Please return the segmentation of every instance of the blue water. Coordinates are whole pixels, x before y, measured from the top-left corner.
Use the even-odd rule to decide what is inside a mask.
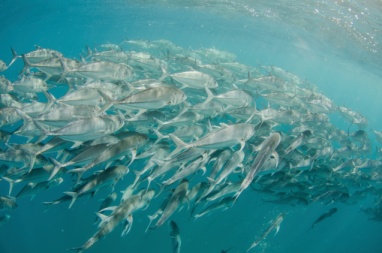
[[[20,53],[32,51],[36,45],[57,50],[64,53],[66,57],[78,58],[87,45],[93,48],[108,42],[117,44],[126,39],[167,40],[187,49],[214,48],[234,53],[238,62],[251,66],[270,65],[284,69],[315,84],[320,91],[339,105],[343,105],[361,113],[368,118],[370,128],[382,131],[382,64],[381,60],[382,50],[381,8],[380,1],[368,1],[337,4],[332,1],[278,1],[272,4],[267,1],[162,1],[102,1],[98,0],[92,1],[14,1],[2,0],[0,4],[0,59],[8,63],[12,58],[10,46]],[[247,190],[233,207],[223,212],[218,211],[194,221],[190,217],[186,206],[170,218],[177,221],[182,237],[181,253],[202,252],[212,253],[231,248],[230,253],[245,252],[250,244],[267,228],[269,222],[282,212],[287,213],[277,236],[272,232],[254,252],[382,252],[381,238],[382,224],[369,219],[359,208],[372,205],[374,196],[353,204],[336,203],[327,205],[316,203],[307,206],[264,203],[256,192]],[[90,200],[81,200],[68,210],[66,204],[54,206],[47,210],[41,202],[55,199],[69,188],[64,184],[55,189],[39,194],[31,202],[28,198],[18,199],[18,207],[11,212],[11,220],[0,227],[0,253],[31,252],[64,252],[68,249],[82,245],[96,230],[94,213],[100,204],[101,194]],[[148,222],[147,214],[154,213],[161,200],[155,200],[146,211],[135,213],[133,230],[122,239],[120,235],[122,229],[118,228],[86,252],[117,252],[171,252],[171,242],[167,225],[149,233],[144,233]],[[338,212],[309,231],[311,224],[322,214],[334,206],[338,208]],[[14,81],[22,67],[22,63],[19,59],[4,75]],[[0,195],[8,193],[8,183],[0,181]],[[130,173],[120,184],[127,184],[134,177]],[[345,126],[339,119],[337,124]]]

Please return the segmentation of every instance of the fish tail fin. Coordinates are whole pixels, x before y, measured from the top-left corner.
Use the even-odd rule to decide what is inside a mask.
[[[240,189],[239,190],[239,191],[235,193],[236,194],[232,197],[234,198],[232,205],[233,204],[235,203],[242,192],[244,190]]]
[[[65,167],[65,166],[53,158],[51,157],[49,157],[49,159],[52,163],[54,166],[54,167],[49,178],[48,177],[48,181],[50,180],[59,172],[61,168]]]
[[[170,155],[170,156],[175,154],[179,153],[182,149],[187,148],[188,145],[179,138],[176,136],[172,134],[169,134],[169,136],[174,143],[175,143],[176,147],[176,148]]]
[[[114,99],[107,94],[102,91],[98,89],[98,91],[99,93],[106,102],[105,104],[101,109],[99,113],[102,113],[109,109],[109,108],[113,106],[114,102]]]
[[[167,67],[165,64],[161,64],[160,69],[161,67],[162,75],[159,79],[159,82],[161,82],[168,76]]]
[[[37,128],[38,128],[41,133],[41,134],[37,141],[35,142],[38,143],[45,139],[50,133],[48,130],[43,127],[41,123],[35,120],[34,121],[33,120],[34,124]]]
[[[11,179],[7,177],[1,177],[1,179],[2,179],[7,182],[8,182],[10,186],[9,189],[9,194],[7,195],[11,195],[11,193],[13,189],[13,187],[16,182],[16,181]]]
[[[216,180],[213,179],[209,177],[207,177],[208,182],[209,180],[210,185],[208,189],[207,188],[207,192],[206,190],[201,197],[202,198],[206,197],[209,194],[213,191],[216,185]]]
[[[168,138],[168,136],[166,136],[159,132],[161,131],[157,130],[164,124],[163,122],[157,119],[155,119],[158,123],[158,129],[152,129],[152,130],[157,136],[158,137],[156,143],[160,141],[165,138]]]
[[[71,197],[72,197],[71,203],[69,204],[69,208],[71,208],[77,198],[78,194],[79,193],[73,192],[65,192],[63,193]]]
[[[149,220],[150,220],[148,225],[145,231],[145,232],[150,231],[148,230],[152,228],[151,225],[152,221],[158,216],[154,214],[152,215],[148,215]]]
[[[71,71],[67,65],[63,60],[62,57],[58,57],[62,68],[63,70],[63,71],[59,80],[58,81],[58,82],[62,82],[67,74],[71,72],[69,71]]]
[[[26,54],[22,54],[22,58],[24,63],[24,66],[21,72],[21,74],[24,74],[28,68],[32,67],[32,65],[29,61],[25,55]],[[17,55],[16,57],[18,57]],[[11,63],[13,63],[12,61]]]
[[[13,47],[11,47],[12,57],[12,59],[10,63],[8,64],[7,69],[16,61],[16,59],[20,57],[16,52]]]
[[[250,247],[251,248],[248,248],[246,252],[249,252],[251,249],[256,247],[260,242],[260,240],[258,240],[254,242]]]
[[[75,248],[71,248],[67,250],[76,251],[76,253],[82,253],[84,249],[83,247],[79,247]]]
[[[92,56],[93,53],[89,46],[86,45],[87,56],[86,54],[85,58],[91,57],[89,56]]]
[[[158,125],[157,130],[156,128],[157,131],[164,126],[162,125],[166,125],[164,124],[166,123],[156,118],[154,118],[155,121]]]
[[[47,104],[45,109],[48,110],[51,106],[52,105],[57,102],[56,98],[51,94],[47,91],[43,90],[43,92],[47,100]]]
[[[214,95],[208,87],[205,87],[205,90],[207,94],[207,98],[206,99],[203,103],[204,105],[208,103],[209,102],[214,99],[215,96]]]
[[[77,173],[77,180],[76,185],[80,184],[83,173],[86,171],[86,168],[76,168],[78,169],[73,169],[66,172],[71,173]]]
[[[139,180],[141,175],[140,171],[134,170],[132,170],[135,175],[135,178],[132,184],[131,183],[132,187],[135,187]]]

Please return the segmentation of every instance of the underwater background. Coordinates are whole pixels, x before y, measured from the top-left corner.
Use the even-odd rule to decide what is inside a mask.
[[[0,58],[8,64],[12,58],[10,46],[20,53],[32,51],[35,45],[56,50],[71,58],[78,58],[85,50],[85,46],[93,48],[106,43],[118,44],[126,40],[167,40],[186,49],[214,48],[235,54],[238,62],[250,66],[276,66],[316,85],[319,91],[338,105],[345,106],[360,113],[368,119],[370,129],[382,131],[382,1],[222,1],[123,1],[119,0],[97,1],[12,1],[2,0],[0,4]],[[246,251],[251,243],[267,229],[268,223],[281,213],[287,213],[276,237],[273,232],[252,252],[382,252],[382,225],[380,221],[372,220],[361,209],[374,205],[376,196],[372,194],[355,203],[336,202],[323,204],[318,202],[307,205],[277,204],[263,201],[256,191],[246,190],[230,209],[216,212],[196,220],[190,217],[186,206],[171,217],[179,226],[182,239],[181,252],[218,252],[229,249],[230,253]],[[46,208],[42,203],[57,198],[69,185],[64,183],[60,187],[38,194],[31,202],[29,198],[18,199],[18,208],[10,211],[11,219],[0,226],[0,253],[29,252],[65,252],[69,249],[81,245],[95,232],[94,215],[100,204],[99,195],[92,199],[81,199],[69,210],[66,204]],[[148,221],[147,214],[154,213],[158,207],[158,202],[143,212],[135,213],[133,230],[126,236],[121,238],[119,227],[86,252],[171,252],[170,230],[167,225],[145,234]],[[18,59],[14,65],[1,74],[14,82],[24,64]],[[333,207],[338,208],[338,212],[311,229],[312,223],[321,215]],[[132,179],[130,174],[116,186],[115,192],[123,190]],[[0,195],[6,195],[10,184],[0,181]],[[341,118],[332,120],[346,130],[350,125]],[[374,145],[382,146],[374,140]]]

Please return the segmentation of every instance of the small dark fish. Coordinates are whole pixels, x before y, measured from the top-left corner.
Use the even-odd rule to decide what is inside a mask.
[[[327,218],[331,216],[335,213],[336,213],[338,209],[336,208],[331,208],[330,210],[323,214],[312,224],[311,228],[314,228],[315,225]]]
[[[172,241],[172,245],[173,253],[180,253],[181,242],[180,231],[179,233],[179,228],[175,222],[173,221],[171,221],[170,224],[171,230],[170,234]]]
[[[7,214],[6,215],[0,216],[0,226],[10,220],[11,216]]]

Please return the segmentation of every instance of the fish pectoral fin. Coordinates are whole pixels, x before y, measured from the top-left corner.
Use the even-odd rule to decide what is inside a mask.
[[[113,211],[118,207],[116,206],[109,206],[111,207],[107,207],[99,211],[100,212],[109,211]]]
[[[275,234],[273,235],[275,235],[279,232],[280,226],[279,224],[277,227],[276,225]]]
[[[271,155],[273,157],[276,159],[276,163],[275,167],[277,168],[278,167],[279,157],[278,153],[275,151],[273,151]]]
[[[124,230],[122,232],[121,236],[124,236],[129,233],[132,227],[133,220],[133,216],[131,214],[126,218],[124,226]]]

